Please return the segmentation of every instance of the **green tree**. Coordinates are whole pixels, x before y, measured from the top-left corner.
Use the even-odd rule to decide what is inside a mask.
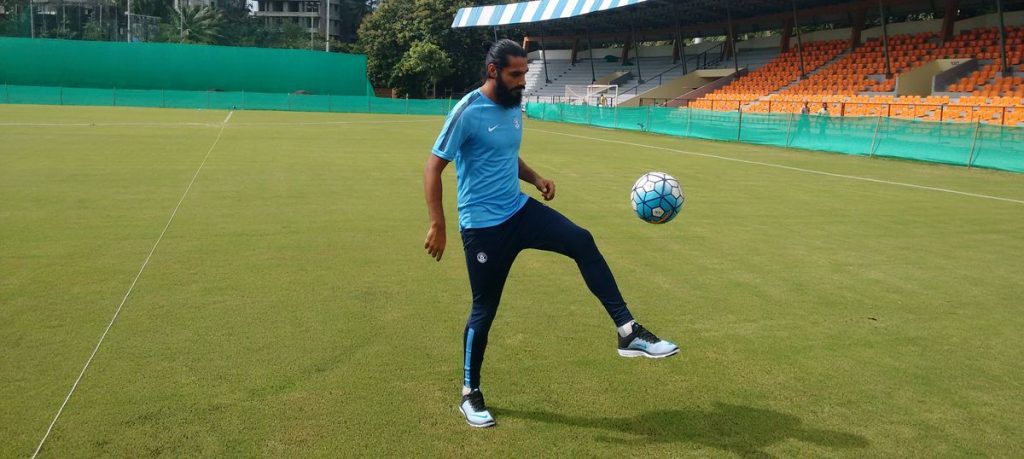
[[[311,49],[310,39],[310,35],[308,31],[297,23],[286,19],[278,31],[274,46],[282,48],[301,49]]]
[[[331,16],[340,21],[340,26],[339,35],[342,42],[354,42],[357,38],[357,31],[362,21],[371,10],[368,2],[364,0],[341,0],[339,14]]]
[[[439,86],[456,89],[465,89],[477,83],[482,76],[483,44],[491,37],[487,31],[475,28],[463,29],[451,29],[451,23],[459,7],[471,6],[470,0],[389,0],[381,3],[377,10],[366,17],[359,29],[359,44],[368,55],[368,75],[374,86],[385,86],[397,81],[407,81],[404,74],[396,80],[395,73],[404,57],[417,42],[432,43],[449,58],[451,73],[436,82]],[[403,90],[416,91],[411,84],[404,83]],[[429,83],[425,81],[419,84],[420,89]]]
[[[206,6],[182,6],[180,12],[176,11],[172,14],[169,23],[163,28],[163,33],[169,36],[168,41],[184,43],[213,44],[218,43],[221,38],[221,30],[224,24],[224,20],[219,10]]]
[[[83,27],[83,38],[87,40],[104,40],[107,38],[104,26],[99,17],[91,17],[85,24]]]
[[[29,35],[29,17],[28,13],[29,3],[27,0],[0,0],[0,8],[6,12],[6,16],[0,19],[0,35],[9,36],[24,36]]]
[[[261,34],[265,33],[262,19],[255,17],[251,12],[245,0],[222,0],[217,2],[223,18],[223,23],[221,29],[221,44],[236,46],[270,46],[270,43],[257,43]]]
[[[132,13],[142,15],[162,17],[165,18],[175,13],[173,0],[132,0]]]
[[[432,88],[436,95],[436,85],[438,81],[452,73],[451,61],[447,54],[435,44],[423,41],[416,41],[403,56],[392,73],[390,86],[399,89],[401,94],[417,98],[423,97],[426,93],[428,88]]]

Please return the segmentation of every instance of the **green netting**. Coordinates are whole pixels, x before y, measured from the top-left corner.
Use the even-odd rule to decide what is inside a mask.
[[[0,37],[0,83],[28,86],[175,90],[236,92],[241,90],[265,93],[301,93],[369,96],[366,72],[366,56],[305,50],[294,50],[157,43],[134,43]],[[225,104],[224,100],[215,101],[211,99],[211,105]]]
[[[526,112],[530,118],[627,130],[646,131],[669,135],[835,152],[856,155],[871,155],[1024,172],[1024,128],[981,124],[944,123],[886,118],[846,117],[821,117],[813,115],[783,114],[762,114],[712,111],[684,108],[648,107],[628,107],[616,108],[576,105],[534,103],[527,103]]]
[[[1024,129],[1004,126],[981,125],[971,164],[975,166],[1009,170],[1021,171],[1022,156],[1024,158]]]
[[[19,104],[115,106],[241,110],[270,110],[293,111],[390,114],[445,115],[456,102],[450,99],[432,99],[428,100],[379,98],[372,96],[349,96],[244,92],[165,90],[84,88],[10,85],[1,85],[0,90],[0,103]]]

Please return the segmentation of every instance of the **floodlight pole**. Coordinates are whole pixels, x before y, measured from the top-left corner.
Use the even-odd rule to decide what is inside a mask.
[[[548,69],[546,57],[546,48],[544,40],[544,34],[543,29],[540,29],[540,39],[541,49],[542,63],[544,70],[545,78],[545,82],[549,85],[551,82],[548,73]]]
[[[675,24],[676,41],[682,69],[682,74],[686,75],[688,72],[685,51],[685,44],[683,41],[679,17],[678,16],[678,10],[676,19]]]
[[[585,31],[587,36],[588,52],[592,74],[592,84],[596,83],[596,72],[595,68],[593,51],[593,47],[589,25],[589,21],[584,15],[584,19]]]
[[[494,26],[493,28],[493,32],[494,42],[496,43],[498,40],[497,30],[497,26]]]
[[[638,84],[644,84],[645,82],[642,77],[640,65],[640,43],[636,40],[635,19],[635,10],[631,16],[630,26],[631,32],[631,38],[634,49],[637,73],[637,78]]]
[[[1001,58],[1002,76],[1007,77],[1011,76],[1012,73],[1008,64],[1006,54],[1006,43],[1005,30],[1004,17],[1002,5],[1002,0],[996,0],[997,9],[999,20],[1000,56]]]
[[[806,73],[803,56],[802,34],[798,20],[797,12],[796,1],[792,0],[792,8],[794,28],[797,33],[798,51],[800,70],[800,80],[804,79]]]
[[[35,38],[34,13],[34,9],[32,0],[30,0],[29,3],[30,28],[30,34],[31,38]]]
[[[330,9],[331,11],[330,4],[330,0],[326,0],[326,7],[327,9],[326,14],[325,37],[325,52],[329,52],[329,44],[331,31],[330,18]]]
[[[130,43],[131,41],[131,0],[127,0],[127,22],[126,41]]]
[[[729,50],[732,55],[734,63],[734,70],[738,75],[738,60],[736,42],[736,35],[733,22],[732,23],[730,2],[726,1],[725,4],[727,16],[727,41],[729,45]]]
[[[886,14],[885,13],[883,0],[879,0],[879,6],[883,36],[883,48],[885,60],[885,78],[888,79],[892,77],[892,75],[888,45],[887,22]]]

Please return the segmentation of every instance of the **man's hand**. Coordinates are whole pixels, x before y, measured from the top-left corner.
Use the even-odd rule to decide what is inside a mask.
[[[555,184],[553,180],[546,179],[542,178],[538,178],[535,184],[536,188],[541,192],[545,201],[549,201],[555,198]]]
[[[441,260],[446,244],[446,229],[444,225],[431,224],[427,234],[424,247],[429,255],[434,258],[439,262]]]
[[[446,245],[446,235],[445,220],[442,203],[442,186],[441,173],[449,162],[433,154],[428,157],[424,173],[424,185],[430,225],[425,242],[424,247],[430,256],[440,261]]]

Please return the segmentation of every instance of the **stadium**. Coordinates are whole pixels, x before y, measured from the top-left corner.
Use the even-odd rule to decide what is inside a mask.
[[[541,0],[503,4],[441,0],[210,2],[10,1],[0,6],[0,457],[190,456],[560,456],[769,457],[1020,456],[1019,428],[1024,279],[1024,4],[1015,0],[873,1],[777,0]],[[529,70],[512,118],[523,142],[513,151],[537,173],[518,172],[522,193],[538,201],[558,193],[547,205],[587,230],[572,237],[600,248],[615,281],[593,286],[580,257],[555,249],[523,250],[507,275],[482,374],[493,429],[474,429],[465,404],[469,386],[474,264],[497,263],[495,252],[476,252],[461,213],[467,170],[437,172],[443,196],[431,194],[430,169],[468,109],[505,70],[484,62],[492,43],[505,37],[520,45]],[[597,292],[615,283],[638,320],[679,345],[671,359],[623,359],[623,326],[609,323]],[[678,214],[655,221],[640,215],[636,194],[651,175],[671,181]],[[422,252],[433,236],[435,195],[448,220],[446,255]],[[478,124],[490,133],[505,122]]]

